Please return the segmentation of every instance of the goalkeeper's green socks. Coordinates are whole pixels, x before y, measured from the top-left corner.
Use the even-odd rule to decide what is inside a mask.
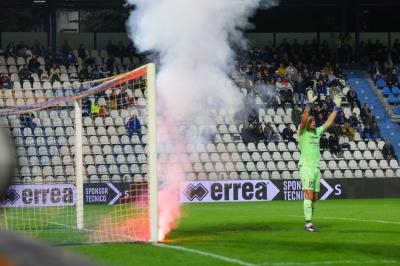
[[[312,202],[312,218],[315,212],[315,202]]]
[[[306,226],[311,225],[312,223],[313,205],[312,201],[307,199],[304,199],[304,213],[306,222]]]

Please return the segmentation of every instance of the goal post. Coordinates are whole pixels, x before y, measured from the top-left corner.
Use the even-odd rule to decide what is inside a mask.
[[[149,173],[149,179],[150,183],[149,188],[150,206],[150,220],[151,242],[158,242],[159,238],[158,234],[159,234],[158,230],[159,226],[158,221],[158,190],[157,157],[157,133],[156,129],[157,125],[157,114],[156,87],[155,78],[156,72],[155,65],[156,64],[152,63],[147,66],[147,87],[148,109],[148,151]]]
[[[75,81],[39,81],[29,84],[25,81],[15,82],[13,90],[0,90],[0,118],[10,131],[15,141],[17,153],[17,169],[15,178],[7,194],[7,199],[0,203],[0,227],[10,230],[17,230],[31,236],[46,239],[58,244],[78,243],[159,241],[158,206],[157,149],[156,69],[155,64],[151,63],[125,73],[82,83]],[[138,131],[132,130],[128,122],[136,116],[141,126]]]

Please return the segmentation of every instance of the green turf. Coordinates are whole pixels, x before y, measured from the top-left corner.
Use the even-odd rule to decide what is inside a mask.
[[[400,265],[400,199],[384,199],[379,200],[334,200],[318,202],[314,221],[322,230],[318,233],[310,233],[303,230],[302,201],[284,201],[241,203],[231,203],[189,204],[184,206],[185,215],[182,219],[179,228],[168,236],[168,245],[176,245],[239,260],[245,263],[259,265]],[[72,246],[67,248],[78,253],[109,265],[121,266],[126,265],[236,265],[222,260],[188,252],[158,247],[147,244],[105,244],[95,245]],[[376,222],[385,221],[393,223]]]

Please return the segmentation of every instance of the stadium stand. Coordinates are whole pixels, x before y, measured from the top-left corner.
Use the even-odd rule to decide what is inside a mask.
[[[324,178],[383,177],[400,176],[400,168],[395,157],[385,160],[382,150],[385,144],[381,136],[367,130],[375,119],[373,113],[360,108],[357,96],[349,97],[350,88],[346,80],[346,76],[338,64],[332,64],[332,54],[327,44],[318,45],[314,42],[301,44],[295,41],[290,45],[284,40],[277,48],[251,49],[248,54],[239,58],[238,67],[240,71],[232,73],[232,78],[245,95],[245,110],[237,112],[231,108],[211,107],[217,126],[210,126],[201,121],[197,121],[191,125],[180,125],[180,131],[190,130],[199,136],[200,143],[187,143],[185,151],[189,156],[191,162],[181,162],[190,180],[237,179],[281,179],[300,178],[297,165],[300,155],[297,146],[297,128],[307,89],[314,89],[318,96],[318,104],[311,110],[319,123],[325,120],[331,109],[331,98],[335,93],[343,97],[343,115],[338,116],[334,126],[326,133],[321,151],[321,169]],[[106,50],[87,51],[83,46],[73,50],[66,42],[59,50],[46,52],[38,42],[30,49],[21,43],[17,46],[10,44],[7,48],[4,56],[0,56],[0,69],[1,75],[0,106],[7,107],[30,105],[56,97],[69,96],[89,86],[83,82],[121,73],[134,68],[142,62],[141,57],[136,55],[131,47],[114,46],[111,42]],[[84,124],[83,146],[86,180],[90,182],[131,180],[142,181],[147,172],[146,143],[146,127],[142,122],[141,137],[137,134],[129,136],[126,126],[132,111],[146,104],[145,91],[132,84],[127,90],[100,94],[84,103]],[[17,173],[20,182],[54,181],[74,178],[73,115],[72,107],[65,105],[56,110],[43,110],[26,115],[8,117],[7,123],[15,138],[19,165]],[[160,147],[160,162],[168,156],[169,147]],[[289,139],[281,138],[284,128]]]

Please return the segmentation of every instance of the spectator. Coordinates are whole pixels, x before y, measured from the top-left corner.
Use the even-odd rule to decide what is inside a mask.
[[[339,157],[343,155],[342,149],[339,143],[339,139],[338,137],[334,135],[330,135],[328,142],[329,142],[329,148],[332,153]]]
[[[332,111],[335,105],[333,101],[332,101],[330,96],[329,95],[325,97],[325,102],[327,106],[328,110]]]
[[[351,127],[349,122],[345,122],[344,127],[342,129],[342,134],[340,135],[347,137],[350,141],[354,141],[354,129]]]
[[[341,136],[342,132],[342,130],[339,124],[337,123],[335,123],[335,125],[329,129],[331,134],[338,138]]]
[[[31,48],[32,54],[39,56],[40,56],[44,57],[45,55],[46,50],[41,43],[40,44],[38,40],[35,40],[34,43]]]
[[[288,88],[286,85],[280,92],[281,103],[283,107],[287,103],[288,103],[292,105],[294,104],[293,97],[293,95],[292,90],[288,89]]]
[[[258,141],[262,141],[264,137],[264,135],[263,128],[261,123],[258,123],[255,128],[254,132],[254,136],[257,142]]]
[[[264,142],[275,141],[279,140],[277,135],[272,127],[270,122],[268,122],[265,127],[264,130]]]
[[[347,120],[345,116],[344,112],[340,112],[337,116],[335,120],[335,123],[339,124],[341,128],[342,127],[343,127],[345,123],[346,121],[347,123]]]
[[[134,134],[138,134],[140,141],[142,136],[141,131],[141,124],[139,119],[138,118],[136,113],[133,113],[131,118],[128,121],[126,125],[127,131],[128,136],[130,137]]]
[[[11,89],[12,87],[12,83],[10,77],[5,73],[1,73],[0,76],[0,88],[2,88]]]
[[[98,116],[100,111],[100,106],[97,100],[95,100],[95,101],[91,103],[90,109],[90,113],[92,117]]]
[[[382,153],[384,158],[385,159],[389,161],[393,159],[396,160],[397,160],[397,156],[396,155],[393,147],[390,142],[389,142],[386,138],[385,143],[382,149]]]
[[[282,77],[286,76],[288,73],[287,69],[286,69],[282,63],[280,65],[279,63],[279,68],[277,69],[276,74],[280,75]]]
[[[293,92],[294,90],[294,96],[296,103],[300,104],[300,105],[304,106],[305,102],[306,84],[302,76],[301,75],[297,78],[299,79],[294,83]]]
[[[322,82],[324,81],[319,81],[317,84],[316,88],[318,97],[321,98],[321,94],[322,95],[326,96],[328,93],[328,91],[324,83]]]
[[[75,65],[76,63],[76,58],[72,51],[73,50],[70,50],[65,57],[65,60],[64,60],[67,68],[68,67],[71,65]]]
[[[326,63],[322,71],[322,74],[326,75],[330,75],[333,71],[332,67],[329,61],[327,62]]]
[[[352,85],[346,96],[347,97],[347,101],[349,102],[351,106],[351,110],[355,109],[354,108],[354,104],[356,104],[359,109],[361,109],[361,105],[359,100],[358,99],[357,92],[356,94],[355,90],[353,86]]]
[[[114,73],[115,61],[114,57],[112,54],[106,61],[106,68],[108,72],[113,73]]]
[[[362,130],[361,129],[360,123],[357,117],[356,113],[352,113],[352,114],[349,119],[348,122],[350,123],[350,127],[351,127],[355,130],[359,132],[361,135]]]
[[[299,105],[295,104],[291,114],[292,120],[292,121],[297,129],[298,127],[298,126],[300,123],[302,114],[302,110],[298,108],[298,106]]]
[[[51,82],[54,82],[55,80],[59,81],[61,80],[60,75],[60,70],[56,64],[53,64],[51,68],[50,69],[50,74],[49,78]]]
[[[117,108],[120,109],[127,109],[128,107],[128,100],[129,96],[127,92],[126,88],[125,88],[117,94]]]
[[[33,55],[28,64],[28,69],[33,73],[37,73],[35,74],[41,75],[41,72],[39,68],[40,68],[40,63],[38,61],[36,56],[34,55]]]
[[[247,122],[245,122],[241,130],[241,134],[243,142],[247,145],[250,142],[254,142],[254,138],[252,130]]]
[[[398,85],[398,76],[397,69],[395,68],[393,68],[391,72],[387,75],[386,82],[388,85],[393,86]]]
[[[369,129],[369,138],[374,139],[376,140],[381,138],[381,132],[376,122],[375,121]]]
[[[375,123],[376,123],[376,119],[374,115],[373,115],[371,111],[370,113],[368,113],[365,123],[368,124],[369,128],[370,127]]]
[[[371,111],[367,103],[366,102],[363,106],[363,108],[361,108],[360,113],[361,120],[365,122],[369,113],[371,113]]]
[[[327,137],[326,138],[326,134],[323,134],[320,140],[320,148],[321,150],[325,150],[329,149],[329,141]]]
[[[16,48],[17,54],[17,56],[24,57],[28,56],[27,55],[26,52],[28,48],[25,44],[24,41],[20,41]]]
[[[323,119],[326,120],[327,120],[327,119],[329,116],[331,112],[330,111],[327,104],[324,102],[323,102],[321,111],[320,111],[323,115]]]
[[[78,49],[78,58],[79,58],[83,61],[81,62],[85,62],[85,59],[88,57],[88,53],[87,55],[86,50],[83,44],[80,44],[80,45]]]
[[[15,45],[12,41],[11,43],[9,43],[6,49],[6,57],[16,57],[17,52],[16,52],[17,50]]]
[[[28,69],[26,64],[25,63],[19,72],[20,79],[23,81],[28,81],[33,82],[33,80],[31,76],[31,71]]]
[[[81,83],[86,81],[89,80],[89,74],[87,68],[83,68],[79,71],[78,78]]]
[[[296,140],[293,135],[294,135],[294,133],[292,129],[290,128],[290,124],[288,124],[290,123],[286,124],[286,126],[283,130],[282,135],[283,140],[291,142],[296,142]]]
[[[36,123],[33,122],[33,118],[35,118],[34,114],[32,113],[23,113],[21,114],[20,114],[19,118],[23,127],[31,128],[32,131],[32,133],[37,126]]]
[[[316,120],[316,127],[320,127],[321,126],[325,123],[326,119],[325,120],[321,111],[320,113],[318,113]]]
[[[106,107],[107,106],[101,105],[100,109],[99,110],[99,116],[102,117],[106,117],[108,114]]]

